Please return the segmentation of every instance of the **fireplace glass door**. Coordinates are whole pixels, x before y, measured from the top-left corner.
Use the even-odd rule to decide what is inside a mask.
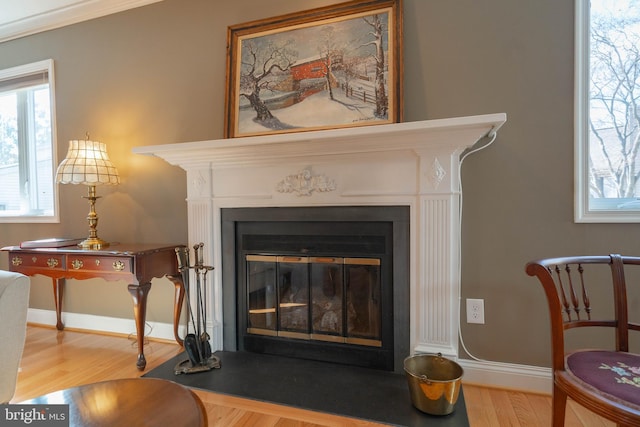
[[[276,271],[277,276],[279,309],[277,313],[278,317],[278,336],[293,338],[308,338],[309,334],[309,290],[308,261],[308,257],[286,256],[278,256]]]
[[[266,335],[297,339],[323,341],[378,347],[382,346],[380,259],[372,258],[316,257],[294,256],[246,255],[248,307],[247,334]]]

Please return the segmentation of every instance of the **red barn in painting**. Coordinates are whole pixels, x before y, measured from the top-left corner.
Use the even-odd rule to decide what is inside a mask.
[[[316,55],[316,56],[303,59],[297,61],[291,66],[290,70],[294,81],[299,81],[309,79],[321,78],[326,77],[327,65],[325,62],[325,57],[322,55]],[[333,63],[333,67],[341,62],[341,56],[332,54],[329,59],[329,66]]]

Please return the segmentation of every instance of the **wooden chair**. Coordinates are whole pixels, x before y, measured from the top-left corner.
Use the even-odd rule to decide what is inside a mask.
[[[630,257],[614,254],[609,256],[588,256],[555,258],[529,262],[526,266],[527,274],[537,277],[544,288],[550,313],[552,348],[553,392],[552,409],[553,427],[564,426],[567,397],[597,414],[624,426],[640,426],[640,355],[629,352],[629,331],[640,331],[640,324],[629,322],[626,279],[631,283],[635,273],[634,289],[640,289],[640,257]],[[566,333],[567,330],[587,327],[597,327],[612,328],[615,333],[615,347],[582,349],[570,348],[566,338],[574,333]],[[602,304],[610,293],[612,303],[605,308]],[[634,307],[634,312],[640,311],[640,307]]]

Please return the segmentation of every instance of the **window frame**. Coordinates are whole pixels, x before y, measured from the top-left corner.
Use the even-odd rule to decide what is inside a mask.
[[[54,63],[53,59],[48,59],[31,63],[0,70],[0,80],[7,80],[35,74],[42,72],[47,72],[49,89],[51,133],[51,155],[53,215],[10,215],[4,216],[0,215],[0,223],[60,223],[59,202],[58,187],[55,181],[55,175],[58,163],[57,158],[57,140],[55,103],[55,90]]]
[[[633,223],[640,222],[640,197],[629,199],[599,199],[601,208],[595,210],[590,206],[589,193],[589,153],[590,75],[590,4],[589,0],[575,0],[575,57],[574,116],[574,212],[574,222],[579,223]],[[637,209],[618,209],[614,207],[625,202],[637,204]]]

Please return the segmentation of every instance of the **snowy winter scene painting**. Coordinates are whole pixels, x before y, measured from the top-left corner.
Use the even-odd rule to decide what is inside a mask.
[[[401,45],[401,17],[398,0],[352,2],[229,27],[229,50],[227,68],[228,84],[226,102],[225,137],[236,137],[392,123],[401,121]]]

